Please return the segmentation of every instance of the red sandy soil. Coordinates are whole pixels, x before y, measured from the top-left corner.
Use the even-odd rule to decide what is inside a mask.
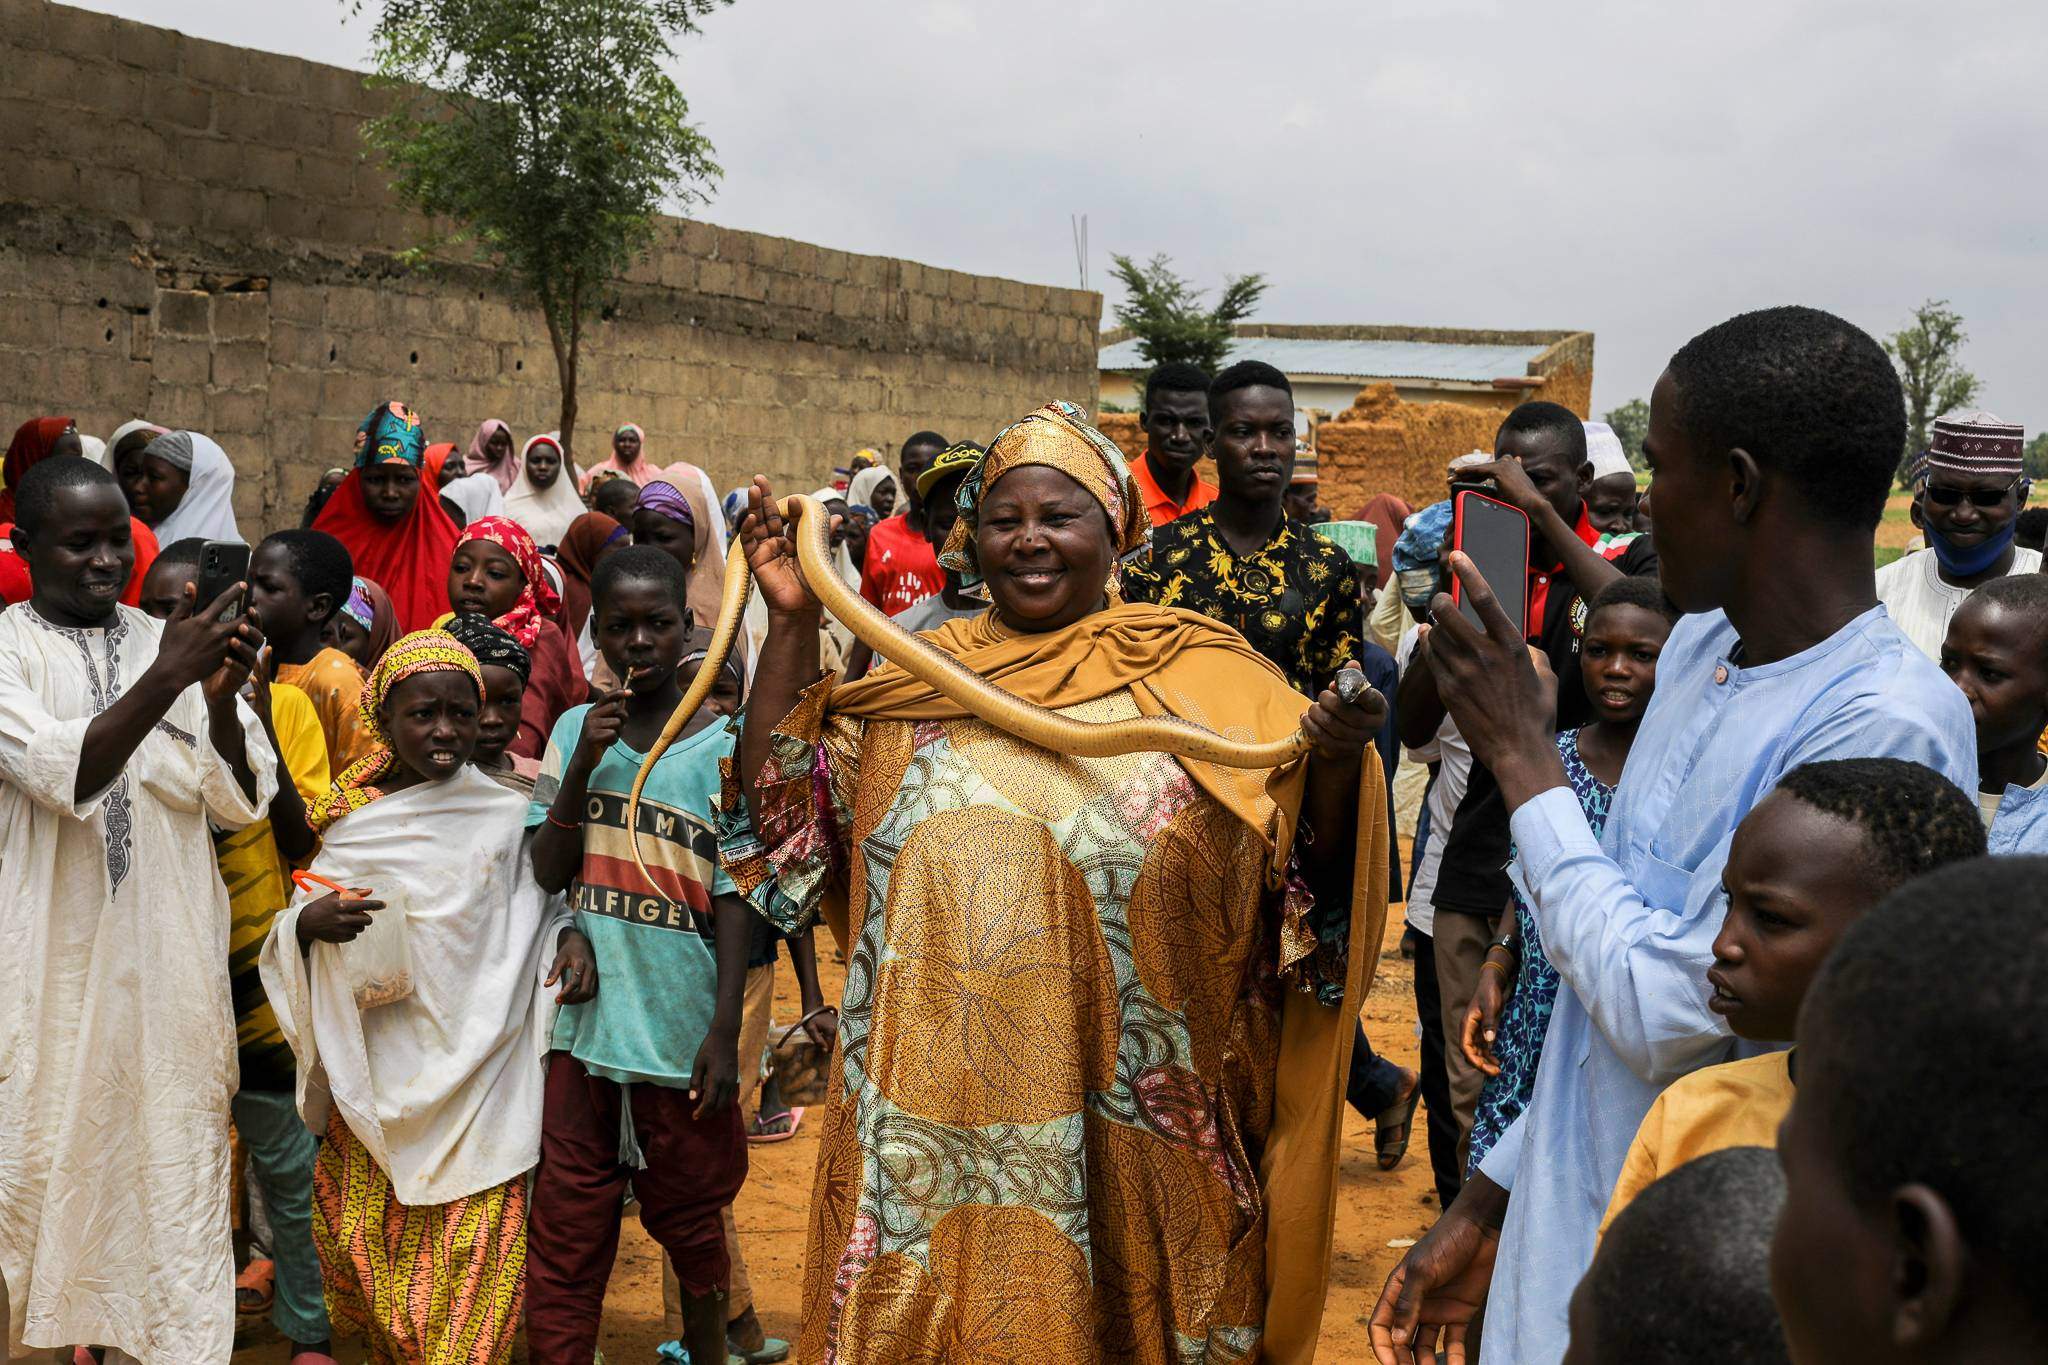
[[[1317,1358],[1328,1363],[1371,1360],[1367,1323],[1380,1288],[1402,1251],[1388,1242],[1418,1237],[1434,1220],[1438,1207],[1428,1169],[1420,1110],[1408,1156],[1396,1171],[1382,1174],[1375,1163],[1371,1123],[1347,1110],[1332,1272]],[[735,1209],[761,1318],[771,1336],[796,1339],[807,1214],[817,1149],[815,1124],[806,1122],[796,1137],[784,1143],[751,1147],[751,1174]],[[658,1344],[674,1336],[664,1326],[659,1251],[634,1219],[627,1220],[607,1295],[599,1348],[610,1365],[648,1365]],[[1376,981],[1366,1004],[1364,1024],[1378,1052],[1412,1069],[1417,1056],[1410,964],[1396,951],[1402,930],[1397,906],[1389,921]],[[266,1322],[245,1319],[232,1365],[287,1365],[286,1348]],[[786,966],[778,973],[775,1015],[779,1021],[798,1017],[795,981]],[[823,984],[832,999],[843,974],[828,946],[821,952]],[[346,1365],[363,1360],[359,1344],[340,1341],[335,1356]]]

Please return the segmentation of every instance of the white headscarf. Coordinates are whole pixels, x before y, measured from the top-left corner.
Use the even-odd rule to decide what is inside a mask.
[[[873,507],[870,500],[874,487],[886,481],[896,488],[897,499],[891,515],[906,510],[908,505],[901,482],[888,467],[877,464],[866,467],[851,477],[844,497],[849,506],[860,506]]]
[[[505,506],[505,501],[493,475],[487,471],[456,478],[440,490],[440,496],[457,505],[464,513],[465,523],[502,514]]]
[[[174,431],[157,438],[144,450],[186,469],[189,487],[175,509],[152,529],[160,545],[167,546],[187,538],[244,543],[231,505],[236,473],[225,451],[209,437],[197,432]]]
[[[104,449],[97,458],[102,465],[117,473],[113,468],[114,454],[128,436],[137,432],[147,432],[153,436],[163,434],[166,429],[149,421],[137,419],[122,424],[107,438]]]
[[[83,456],[104,468],[109,467],[108,444],[98,437],[81,433],[79,437]]]
[[[544,489],[535,486],[528,477],[525,457],[537,443],[544,442],[554,445],[558,458],[561,453],[559,437],[553,433],[543,433],[530,438],[521,450],[515,475],[504,499],[504,514],[525,528],[541,548],[558,546],[572,522],[587,511],[577,491],[580,483],[578,472],[574,467],[563,467],[553,484]]]

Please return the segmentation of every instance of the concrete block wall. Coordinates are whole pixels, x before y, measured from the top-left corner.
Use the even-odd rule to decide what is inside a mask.
[[[12,78],[0,92],[0,316],[0,429],[59,412],[99,436],[133,416],[207,431],[238,465],[237,510],[250,530],[292,524],[320,469],[348,461],[355,426],[377,401],[400,398],[420,411],[431,439],[465,443],[483,418],[502,417],[522,437],[557,424],[557,370],[542,321],[494,272],[457,259],[410,270],[396,254],[429,239],[427,225],[395,204],[379,164],[364,157],[357,129],[381,99],[356,72],[190,38],[172,31],[38,0],[0,0],[0,49],[10,53]],[[980,441],[1052,396],[1094,407],[1100,295],[955,272],[688,221],[665,220],[649,253],[619,282],[616,308],[585,332],[575,450],[583,465],[603,457],[616,424],[639,422],[653,459],[697,462],[724,488],[761,472],[808,489],[862,445],[890,452],[920,427]]]

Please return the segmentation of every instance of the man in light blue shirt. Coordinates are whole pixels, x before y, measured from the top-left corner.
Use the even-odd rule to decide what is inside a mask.
[[[1482,635],[1439,597],[1428,646],[1442,696],[1477,758],[1493,768],[1512,812],[1517,877],[1533,907],[1546,951],[1563,978],[1530,1104],[1437,1224],[1396,1267],[1372,1319],[1375,1354],[1388,1365],[1414,1360],[1417,1348],[1462,1340],[1483,1310],[1482,1361],[1532,1365],[1561,1360],[1568,1344],[1567,1303],[1594,1250],[1597,1229],[1629,1143],[1656,1094],[1677,1077],[1734,1055],[1734,1037],[1707,1005],[1706,971],[1726,906],[1720,876],[1734,828],[1788,769],[1821,758],[1891,756],[1923,762],[1968,791],[1976,779],[1974,725],[1959,691],[1890,621],[1874,597],[1873,538],[1904,438],[1900,389],[1884,351],[1853,325],[1813,309],[1782,308],[1742,315],[1698,336],[1675,355],[1654,389],[1648,440],[1663,588],[1686,613],[1659,659],[1658,687],[1623,774],[1603,841],[1594,840],[1568,787],[1550,733],[1546,684],[1468,560],[1453,563],[1489,630]]]

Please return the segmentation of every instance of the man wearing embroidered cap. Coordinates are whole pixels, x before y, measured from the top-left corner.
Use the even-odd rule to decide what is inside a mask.
[[[1950,415],[1934,422],[1919,501],[1928,545],[1877,571],[1877,596],[1902,631],[1926,656],[1938,660],[1950,618],[1977,587],[2002,576],[2039,572],[2042,553],[2013,544],[2018,514],[2025,505],[2029,487],[2022,465],[2023,427],[1982,411]]]

